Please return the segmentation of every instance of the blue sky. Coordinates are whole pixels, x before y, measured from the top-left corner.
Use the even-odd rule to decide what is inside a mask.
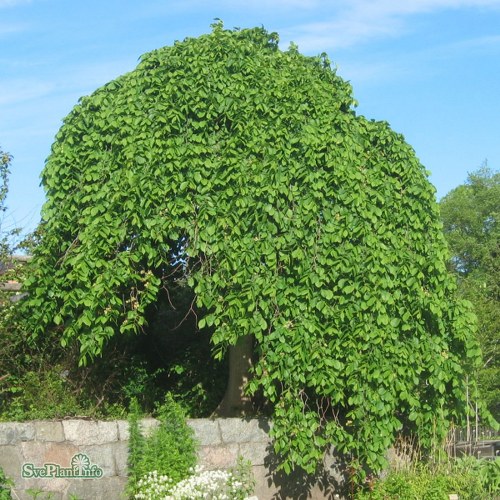
[[[412,145],[421,161],[431,173],[430,180],[436,186],[438,199],[464,181],[468,172],[475,170],[486,160],[493,169],[500,169],[500,0],[301,0],[143,0],[139,1],[125,0],[0,0],[0,147],[14,155],[7,212],[1,227],[21,226],[28,230],[36,226],[44,199],[43,189],[39,185],[39,176],[61,122],[82,95],[90,94],[98,87],[135,67],[141,54],[184,38],[208,32],[215,18],[221,18],[227,28],[261,26],[279,33],[281,48],[286,49],[291,41],[298,43],[300,52],[311,55],[327,52],[339,75],[350,81],[359,104],[357,113],[379,120],[385,120]]]

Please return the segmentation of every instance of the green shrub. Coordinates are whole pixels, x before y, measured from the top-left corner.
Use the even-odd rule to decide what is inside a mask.
[[[243,498],[250,496],[254,491],[256,483],[254,475],[252,469],[252,465],[250,461],[243,458],[244,457],[239,456],[237,462],[235,466],[229,469],[233,479],[232,478],[233,483],[239,484],[239,491],[242,499]]]
[[[193,469],[196,464],[196,443],[194,439],[192,429],[187,425],[185,413],[181,406],[173,400],[171,395],[167,393],[164,404],[157,407],[157,417],[161,424],[149,434],[145,436],[141,433],[139,423],[139,407],[136,402],[132,405],[129,420],[129,470],[128,491],[131,495],[136,491],[139,480],[152,471],[156,471],[161,475],[167,476],[175,483],[185,479]]]
[[[0,466],[0,500],[10,500],[11,496],[10,489],[13,484],[13,483],[10,479],[6,477],[2,468]]]
[[[9,386],[1,392],[4,400],[0,408],[0,418],[4,420],[14,420],[19,421],[31,419],[55,418],[80,414],[80,407],[75,396],[68,388],[63,371],[59,365],[45,372],[28,371],[20,377],[11,377]]]
[[[448,500],[451,493],[457,494],[460,500],[492,500],[500,497],[500,460],[491,461],[472,457],[467,457],[462,459],[451,460],[436,464],[426,463],[416,463],[402,469],[391,470],[386,476],[372,484],[371,491],[359,492],[356,496],[356,500],[386,500],[390,499],[411,500]]]

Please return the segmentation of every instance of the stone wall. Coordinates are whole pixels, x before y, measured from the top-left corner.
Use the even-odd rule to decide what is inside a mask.
[[[126,482],[128,443],[128,425],[126,421],[98,421],[79,419],[68,419],[59,421],[36,421],[21,423],[0,423],[0,465],[7,476],[14,480],[13,498],[24,500],[34,498],[27,490],[40,490],[48,493],[36,497],[40,499],[50,498],[56,500],[75,498],[82,500],[101,499],[112,500],[125,498],[123,492]],[[342,498],[338,483],[341,479],[334,461],[330,456],[325,461],[325,469],[319,477],[313,478],[301,475],[286,476],[276,471],[276,461],[272,453],[268,435],[269,423],[266,419],[235,419],[193,419],[188,421],[199,443],[199,463],[208,469],[227,468],[234,465],[239,455],[251,461],[257,484],[255,493],[259,500],[274,499],[303,499]],[[90,459],[90,464],[85,465],[84,473],[93,476],[84,478],[64,477],[64,468],[69,469],[75,456],[81,454]],[[159,424],[155,419],[144,419],[140,424],[146,430]],[[53,476],[57,466],[59,466],[59,477],[33,477],[47,472]],[[45,464],[52,464],[48,470]]]

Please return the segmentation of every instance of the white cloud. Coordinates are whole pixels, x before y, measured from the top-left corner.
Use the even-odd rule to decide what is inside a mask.
[[[458,49],[464,50],[465,49],[476,49],[480,50],[485,49],[489,49],[493,47],[500,47],[500,35],[493,35],[491,36],[485,36],[476,38],[468,39],[453,44],[448,48],[454,51]]]
[[[126,73],[135,69],[139,61],[135,54],[129,58],[115,59],[111,61],[97,62],[78,65],[73,66],[57,73],[55,77],[59,92],[78,94],[78,97],[92,93],[98,88]]]
[[[411,16],[417,14],[426,14],[449,9],[472,8],[500,9],[500,0],[406,0],[402,3],[391,0],[346,0],[336,3],[334,7],[330,3],[323,0],[321,7],[324,11],[326,20],[320,23],[312,23],[300,25],[284,31],[283,34],[298,44],[301,50],[306,52],[336,48],[344,48],[378,38],[398,36],[407,29],[406,21]]]
[[[271,2],[268,0],[250,0],[248,1],[243,1],[239,2],[229,1],[223,2],[232,5],[239,3],[246,5],[244,6],[259,7],[257,8],[276,7],[287,8],[287,7],[307,9],[318,7],[322,2],[319,0],[275,0]]]
[[[14,7],[20,5],[24,4],[31,3],[31,0],[0,0],[0,8]]]
[[[4,106],[16,104],[48,95],[54,90],[54,86],[50,83],[24,80],[8,80],[0,82],[0,105]]]
[[[87,95],[101,86],[123,74],[134,69],[137,63],[136,58],[132,57],[128,59],[119,59],[108,62],[57,66],[48,70],[52,63],[50,59],[43,61],[37,61],[38,71],[46,74],[36,80],[30,77],[5,79],[0,81],[0,106],[6,106],[15,105],[36,99],[40,100],[49,97],[67,95],[74,95],[75,101],[83,95]],[[31,67],[27,66],[22,68],[24,72],[29,72]],[[8,63],[0,59],[0,65]]]
[[[23,24],[3,24],[5,25],[0,25],[0,36],[8,35],[22,32],[27,30],[27,25]]]
[[[18,23],[8,22],[4,20],[0,25],[0,37],[21,32],[26,31],[27,27],[26,23]],[[20,5],[31,3],[31,0],[0,0],[0,9],[19,6]]]
[[[347,61],[336,66],[337,74],[344,79],[351,82],[356,82],[355,91],[359,84],[367,82],[371,84],[375,82],[379,83],[389,82],[393,82],[396,77],[406,74],[407,69],[397,61],[385,62],[381,61],[367,62],[351,62]]]

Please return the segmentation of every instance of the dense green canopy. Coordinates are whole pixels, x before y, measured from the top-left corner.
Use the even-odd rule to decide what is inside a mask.
[[[500,422],[500,222],[500,171],[494,171],[485,166],[469,175],[466,182],[449,192],[440,202],[441,215],[444,233],[449,245],[451,256],[450,265],[458,277],[460,293],[474,304],[474,310],[478,318],[478,335],[483,352],[484,364],[479,371],[480,392],[492,414]]]
[[[337,76],[326,57],[304,57],[295,46],[281,52],[276,36],[260,28],[230,31],[217,24],[211,33],[145,54],[136,69],[83,98],[63,122],[42,176],[48,199],[43,209],[44,230],[28,282],[30,321],[38,335],[55,326],[62,330],[62,340],[79,339],[83,360],[99,354],[107,339],[119,332],[139,331],[145,324],[145,311],[155,302],[161,289],[175,286],[172,269],[179,266],[205,312],[198,327],[211,329],[215,355],[223,356],[227,346],[248,335],[254,336],[256,362],[250,390],[261,390],[273,407],[275,449],[286,458],[285,471],[296,465],[312,470],[330,444],[375,467],[403,424],[422,430],[421,438],[445,431],[448,421],[464,412],[466,371],[479,355],[473,334],[473,316],[454,297],[454,286],[445,269],[446,253],[433,189],[411,147],[384,122],[375,122],[356,115],[350,85]]]

